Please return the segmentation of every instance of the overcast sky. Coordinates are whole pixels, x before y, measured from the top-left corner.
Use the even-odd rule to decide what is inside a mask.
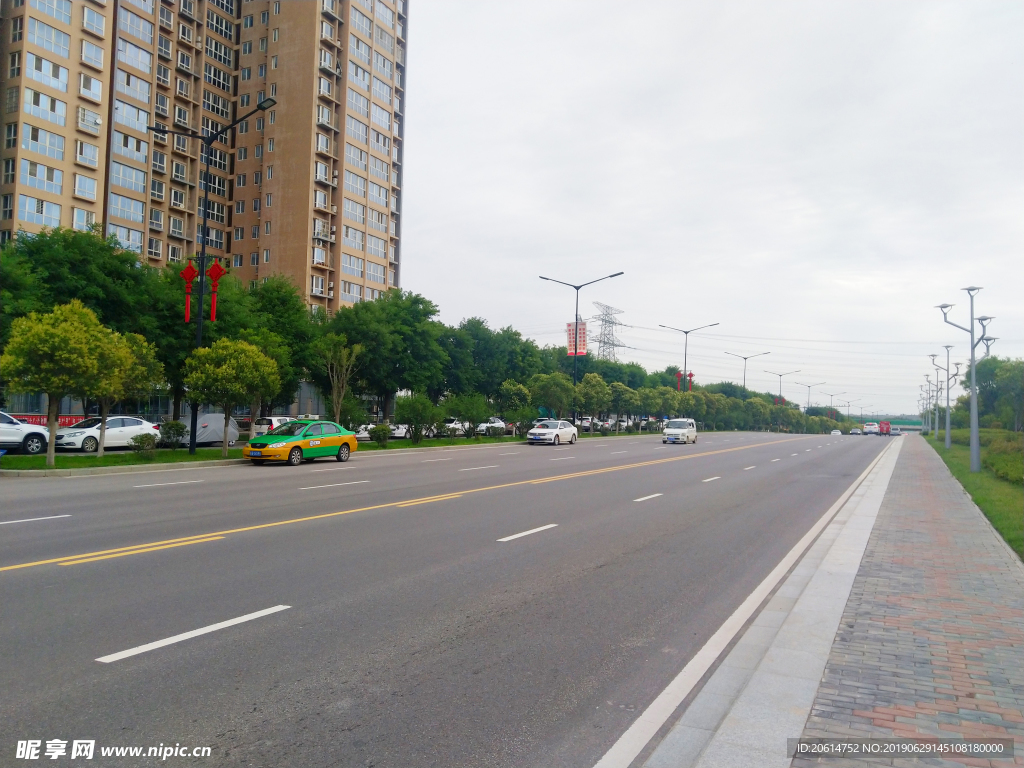
[[[689,365],[700,382],[742,379],[742,361],[723,353],[772,353],[749,363],[749,387],[777,391],[779,379],[763,371],[801,371],[784,379],[783,395],[806,402],[805,383],[828,382],[812,391],[811,402],[828,404],[823,392],[842,392],[870,411],[915,412],[930,354],[954,343],[954,360],[968,356],[967,334],[942,324],[936,303],[956,302],[952,317],[967,325],[966,285],[983,285],[978,314],[995,315],[993,354],[1024,356],[1024,141],[1024,2],[934,1],[789,2],[544,0],[412,0],[411,5],[403,216],[403,286],[435,300],[446,323],[477,315],[496,327],[512,325],[542,345],[565,343],[565,323],[572,320],[573,290],[538,280],[539,274],[578,284],[622,269],[626,275],[582,290],[581,315],[590,318],[595,300],[622,309],[619,358],[654,369],[683,362],[683,336],[658,329],[659,324],[688,328],[719,321],[720,326],[690,337]]]

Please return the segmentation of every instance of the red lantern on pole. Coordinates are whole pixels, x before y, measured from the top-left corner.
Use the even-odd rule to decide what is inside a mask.
[[[185,280],[185,289],[186,293],[185,304],[185,322],[190,323],[190,312],[192,285],[195,278],[200,274],[195,268],[189,259],[188,266],[178,274]]]
[[[692,387],[693,379],[695,374],[692,371],[687,374],[689,381],[689,389],[688,391],[692,392]]]
[[[677,371],[676,375],[677,381],[677,391],[681,391],[681,380],[683,377],[683,375],[681,371]]]
[[[210,321],[213,322],[216,320],[216,309],[217,295],[219,279],[228,273],[220,264],[219,261],[215,261],[213,265],[208,269],[206,274],[210,278],[211,284],[211,314]]]

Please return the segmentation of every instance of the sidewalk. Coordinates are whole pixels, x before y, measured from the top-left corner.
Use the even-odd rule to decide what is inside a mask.
[[[917,436],[902,437],[829,525],[722,662],[644,764],[645,768],[806,767],[819,764],[845,768],[876,766],[1024,766],[1024,566],[993,529],[933,451]],[[786,738],[1015,738],[1015,760],[868,758],[793,759],[786,756]]]

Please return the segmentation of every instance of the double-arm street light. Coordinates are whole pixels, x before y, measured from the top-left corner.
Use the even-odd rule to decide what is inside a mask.
[[[853,400],[844,402],[847,408],[847,418],[849,422],[851,420],[850,411],[850,407],[852,403],[858,402],[862,398],[858,398]]]
[[[800,370],[793,371],[784,373],[778,373],[765,370],[765,372],[775,375],[779,377],[779,399],[782,400],[782,377],[796,373],[800,372]]]
[[[947,357],[947,363],[944,368],[934,363],[934,359],[937,355],[931,355],[936,369],[936,374],[938,377],[938,371],[943,371],[946,375],[945,389],[946,393],[945,426],[945,448],[948,449],[951,447],[950,423],[951,419],[950,410],[950,391],[952,386],[959,377],[959,370],[961,363],[953,363],[956,371],[950,372],[950,351],[953,345],[944,345]]]
[[[963,289],[970,296],[970,323],[968,328],[948,320],[948,312],[954,305],[946,303],[936,306],[942,311],[945,322],[970,334],[971,341],[970,356],[971,381],[970,386],[970,472],[976,473],[981,471],[979,424],[976,372],[976,356],[975,352],[979,343],[986,343],[986,357],[995,339],[987,335],[987,326],[994,318],[986,316],[974,317],[974,299],[981,287],[971,286]],[[975,322],[981,325],[981,337],[976,339]]]
[[[760,356],[770,354],[770,352],[757,353],[756,355],[744,356],[729,352],[725,352],[725,354],[737,357],[743,359],[744,363],[743,372],[743,387],[746,391],[746,374],[747,360]]]
[[[833,410],[833,398],[841,395],[846,394],[845,391],[838,393],[822,393],[830,396],[830,404],[829,409],[831,413]]]
[[[710,327],[714,327],[720,324],[717,322],[711,324],[694,328],[687,330],[680,329],[664,325],[659,324],[660,327],[683,333],[685,338],[684,345],[684,362],[683,377],[685,378],[689,373],[687,365],[688,343],[688,337],[690,333]]]
[[[819,386],[824,384],[828,382],[821,382],[814,384],[805,384],[797,382],[793,382],[798,385],[807,387],[808,389],[807,410],[810,406],[810,391],[813,386]]]
[[[616,273],[581,284],[577,285],[557,280],[543,276],[539,276],[541,280],[549,281],[564,285],[573,288],[576,293],[575,308],[573,325],[574,335],[574,345],[575,349],[573,371],[573,382],[574,388],[577,382],[578,358],[579,313],[578,309],[579,297],[580,289],[589,285],[625,274],[621,271]],[[575,407],[573,410],[574,422],[577,421]]]
[[[198,276],[199,280],[198,311],[196,330],[196,347],[202,347],[203,323],[203,308],[206,273],[206,253],[209,236],[208,225],[210,176],[210,162],[213,143],[222,137],[229,130],[258,112],[264,111],[276,105],[276,99],[267,98],[257,104],[256,108],[215,131],[207,133],[199,133],[192,131],[180,131],[154,126],[148,126],[148,130],[158,134],[171,134],[196,139],[205,146],[205,176],[203,182],[204,193],[203,200],[203,217],[201,249],[198,259]],[[198,403],[190,401],[190,425],[189,454],[196,454],[196,447],[198,416]]]

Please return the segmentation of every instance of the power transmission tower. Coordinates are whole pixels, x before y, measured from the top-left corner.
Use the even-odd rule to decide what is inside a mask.
[[[597,337],[597,358],[612,361],[617,361],[616,348],[627,346],[618,339],[615,332],[616,326],[621,325],[614,316],[623,313],[624,311],[599,302],[592,302],[598,311],[596,318],[600,323],[600,327]]]

